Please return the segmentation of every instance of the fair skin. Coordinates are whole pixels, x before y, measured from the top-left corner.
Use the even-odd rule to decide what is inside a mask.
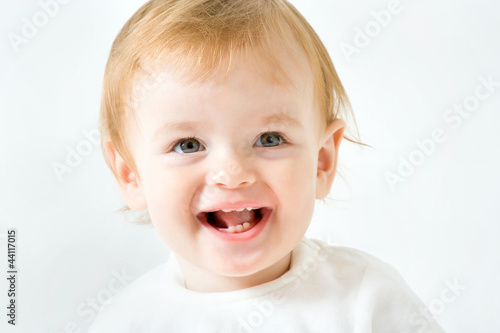
[[[129,144],[138,172],[132,170],[109,144],[108,153],[114,165],[120,190],[128,206],[135,210],[148,209],[153,224],[160,236],[176,256],[184,276],[187,289],[203,292],[216,292],[237,290],[254,286],[274,280],[289,270],[291,252],[305,234],[312,216],[315,200],[324,198],[329,192],[335,175],[337,156],[345,125],[342,120],[336,119],[326,127],[321,125],[317,107],[314,102],[313,78],[309,66],[300,66],[288,57],[285,51],[277,55],[291,81],[287,84],[276,84],[274,69],[262,60],[249,61],[241,56],[235,59],[235,67],[227,77],[217,75],[205,82],[183,82],[167,68],[163,68],[161,86],[149,90],[136,108],[137,127],[133,126]],[[243,231],[233,232],[203,222],[201,216],[212,210],[230,209],[235,210],[248,207],[261,210],[251,210],[253,218]],[[182,122],[190,123],[175,126]]]

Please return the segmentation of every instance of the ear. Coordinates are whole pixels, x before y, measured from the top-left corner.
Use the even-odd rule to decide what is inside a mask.
[[[132,210],[139,211],[143,210],[147,208],[147,201],[146,203],[144,192],[138,177],[125,162],[124,160],[117,151],[111,141],[107,141],[105,145],[106,149],[106,153],[109,159],[111,166],[113,169],[119,190],[126,203]]]
[[[329,124],[325,130],[325,134],[320,142],[320,149],[318,155],[318,163],[316,187],[316,199],[323,199],[329,194],[336,172],[338,153],[339,149],[345,127],[345,122],[341,119],[337,118]]]

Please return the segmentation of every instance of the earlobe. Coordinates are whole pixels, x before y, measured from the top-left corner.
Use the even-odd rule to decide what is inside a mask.
[[[113,169],[119,190],[126,203],[132,210],[139,211],[146,209],[147,205],[142,186],[138,177],[127,164],[117,151],[112,143],[108,141],[105,146],[110,163]]]
[[[329,194],[336,172],[339,147],[342,140],[345,127],[345,122],[341,119],[337,118],[329,124],[325,130],[325,133],[320,144],[320,149],[318,153],[318,164],[316,186],[316,199],[323,199]]]

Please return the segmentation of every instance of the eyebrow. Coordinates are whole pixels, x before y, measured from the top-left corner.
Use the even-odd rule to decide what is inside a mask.
[[[167,122],[158,128],[153,135],[153,138],[156,139],[164,133],[168,131],[177,130],[177,131],[188,130],[193,130],[197,128],[203,127],[207,126],[205,122],[191,121],[182,121],[180,122]],[[288,126],[303,127],[303,124],[298,119],[291,115],[281,113],[279,114],[274,114],[260,118],[260,125],[263,126],[274,124],[280,124]]]
[[[282,124],[290,126],[303,127],[303,126],[302,122],[298,120],[298,119],[291,115],[283,113],[278,113],[280,114],[274,114],[264,117],[261,119],[262,123],[262,125],[267,124],[271,124],[275,123]]]

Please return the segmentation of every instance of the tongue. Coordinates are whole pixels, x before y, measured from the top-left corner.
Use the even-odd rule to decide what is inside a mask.
[[[228,213],[221,211],[217,211],[213,213],[213,217],[219,226],[220,225],[225,224],[225,228],[231,226],[235,226],[239,224],[242,224],[246,222],[250,222],[254,220],[255,216],[254,210],[249,211],[245,208],[242,212],[233,211]]]

